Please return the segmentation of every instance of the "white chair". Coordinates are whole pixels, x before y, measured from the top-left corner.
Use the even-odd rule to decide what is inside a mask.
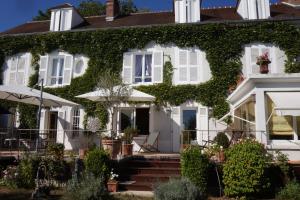
[[[152,132],[154,133],[150,133],[148,137],[147,137],[145,141],[141,146],[140,144],[140,148],[139,153],[142,149],[147,151],[150,152],[159,152],[158,147],[158,142],[159,132]],[[155,146],[156,143],[156,148]]]

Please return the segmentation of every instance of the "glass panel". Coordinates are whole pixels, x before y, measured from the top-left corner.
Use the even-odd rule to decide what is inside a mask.
[[[58,59],[53,59],[52,69],[51,76],[56,76],[57,75],[58,67]]]
[[[128,127],[133,127],[133,110],[121,110],[121,114],[120,119],[121,117],[120,121],[121,121],[120,127],[120,131],[122,132]]]
[[[135,70],[135,82],[141,82],[142,80],[142,68],[143,62],[142,64],[143,56],[141,55],[136,55]]]
[[[145,80],[143,81],[147,82],[151,82],[152,78],[151,79],[152,73],[152,56],[151,54],[147,54],[146,56],[145,54],[145,74],[144,72]]]
[[[196,140],[196,114],[197,114],[196,110],[183,110],[183,129],[184,127],[183,134],[183,144],[190,144],[191,139],[192,140]]]
[[[59,76],[63,76],[64,64],[64,59],[60,59],[60,65],[59,70],[60,68],[59,72]]]
[[[293,117],[291,116],[277,116],[275,111],[273,113],[268,124],[270,139],[279,140],[293,140]],[[268,117],[271,114],[275,106],[273,101],[269,98],[268,99]]]
[[[300,140],[300,117],[296,117],[297,129],[298,140]]]

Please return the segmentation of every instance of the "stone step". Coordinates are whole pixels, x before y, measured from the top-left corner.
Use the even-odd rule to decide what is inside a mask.
[[[172,175],[158,174],[152,175],[154,174],[137,174],[139,175],[134,175],[129,178],[132,180],[138,182],[149,182],[153,183],[162,182],[166,182],[170,180],[172,178],[180,178],[180,175]]]
[[[178,161],[174,161],[156,160],[131,160],[133,161],[129,161],[128,164],[129,166],[142,167],[155,167],[160,168],[158,167],[175,168],[180,168],[180,162]]]
[[[128,181],[126,182],[120,182],[119,185],[119,189],[123,191],[125,190],[126,191],[153,191],[155,186],[155,184],[146,182],[138,182],[132,181]]]
[[[128,168],[125,173],[132,174],[132,175],[137,174],[155,174],[153,175],[160,174],[176,175],[180,175],[180,169],[178,168],[170,168],[152,167],[145,167],[147,168],[139,167],[130,167],[132,168]]]

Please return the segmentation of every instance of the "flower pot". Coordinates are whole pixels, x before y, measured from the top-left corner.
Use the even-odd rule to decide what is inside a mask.
[[[260,67],[260,73],[263,74],[267,74],[269,72],[268,65],[267,63],[263,63],[265,64],[261,64]]]
[[[118,181],[113,180],[109,180],[107,184],[107,188],[109,192],[117,192],[118,190]]]
[[[122,144],[122,155],[125,156],[131,156],[133,153],[133,144]]]
[[[216,155],[217,161],[220,162],[224,162],[225,160],[225,154],[223,150],[220,150]]]
[[[116,159],[118,154],[120,153],[121,147],[121,141],[119,140],[103,139],[102,141],[103,149],[107,151],[108,153],[109,151],[110,156],[112,159]]]

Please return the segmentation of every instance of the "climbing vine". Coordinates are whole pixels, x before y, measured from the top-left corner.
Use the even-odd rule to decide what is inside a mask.
[[[46,91],[67,99],[74,101],[83,105],[89,114],[94,113],[97,106],[95,103],[80,99],[74,97],[93,90],[102,71],[109,68],[119,73],[121,73],[123,53],[131,49],[143,49],[149,42],[154,42],[158,44],[174,44],[179,47],[192,47],[196,46],[206,53],[206,57],[210,65],[212,76],[211,80],[197,85],[183,85],[175,86],[171,84],[172,65],[170,61],[165,62],[164,77],[164,83],[148,86],[140,86],[139,89],[157,97],[156,103],[162,105],[166,104],[179,105],[188,100],[194,100],[206,106],[214,107],[214,116],[218,118],[224,115],[229,109],[225,101],[228,94],[228,88],[236,84],[237,75],[240,73],[242,65],[240,61],[245,45],[258,42],[263,43],[272,44],[279,47],[284,50],[287,56],[286,67],[286,72],[291,73],[300,72],[300,64],[295,60],[300,54],[300,37],[299,30],[296,26],[282,22],[271,21],[265,22],[226,23],[181,25],[174,25],[98,30],[88,31],[60,32],[40,34],[5,36],[0,36],[0,61],[1,67],[6,56],[10,56],[22,52],[31,52],[33,55],[33,67],[36,72],[30,77],[29,86],[35,85],[38,79],[38,56],[56,50],[60,50],[68,52],[72,54],[83,54],[89,57],[89,66],[84,75],[73,79],[71,85],[59,88],[47,88]]]

